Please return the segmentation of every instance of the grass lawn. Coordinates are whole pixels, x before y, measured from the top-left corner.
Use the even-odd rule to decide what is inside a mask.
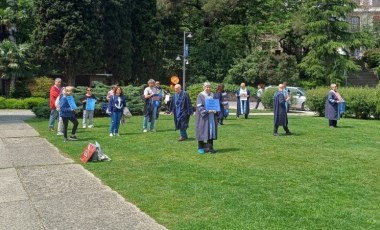
[[[142,133],[142,117],[135,116],[122,126],[119,137],[108,137],[109,118],[96,118],[94,129],[82,129],[80,124],[77,135],[80,141],[64,143],[62,137],[48,131],[48,120],[30,119],[28,123],[63,152],[79,163],[79,157],[87,143],[98,141],[107,155],[113,160],[108,162],[82,164],[105,183],[160,223],[170,229],[346,229],[380,229],[380,141],[379,137],[380,121],[368,120],[343,119],[338,122],[339,129],[330,129],[325,118],[293,116],[289,117],[289,128],[295,135],[273,137],[273,117],[259,115],[237,120],[232,115],[225,121],[225,125],[219,127],[219,139],[213,143],[217,153],[201,155],[197,154],[197,142],[194,136],[194,116],[192,118],[188,132],[190,139],[184,142],[178,142],[179,132],[174,132],[172,116],[160,115],[156,127],[157,133]]]

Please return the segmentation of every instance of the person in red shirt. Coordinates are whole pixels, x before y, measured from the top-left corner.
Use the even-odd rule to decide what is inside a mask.
[[[55,102],[57,98],[61,93],[61,85],[62,81],[60,78],[56,78],[53,86],[51,86],[50,91],[50,102],[49,100],[50,107],[51,113],[50,111],[49,125],[49,129],[50,131],[54,131],[54,126],[55,120],[59,117],[59,113],[55,105]]]

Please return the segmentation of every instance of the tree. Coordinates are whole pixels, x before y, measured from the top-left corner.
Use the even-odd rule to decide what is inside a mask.
[[[302,27],[303,33],[303,43],[305,47],[308,47],[309,51],[302,61],[299,66],[310,76],[313,81],[320,82],[327,84],[333,82],[340,83],[348,73],[356,71],[360,69],[350,57],[350,51],[364,45],[360,33],[354,33],[350,32],[350,24],[345,19],[346,15],[354,10],[357,6],[355,2],[351,0],[336,0],[328,1],[312,0],[304,3],[302,10],[302,18],[304,23]]]
[[[35,60],[43,64],[48,69],[52,69],[52,67],[57,67],[59,72],[64,74],[67,77],[69,85],[75,85],[75,78],[77,75],[90,72],[100,65],[100,59],[102,51],[102,38],[99,9],[99,0],[35,0],[35,17],[37,26],[33,34],[33,45]]]

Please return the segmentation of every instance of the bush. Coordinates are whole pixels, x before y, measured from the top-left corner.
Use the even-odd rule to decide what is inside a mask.
[[[34,107],[32,110],[34,114],[35,114],[37,118],[49,118],[50,116],[50,108],[47,106],[43,106],[39,107]]]
[[[273,109],[273,99],[275,92],[276,94],[277,88],[266,88],[264,92],[262,97],[262,101],[261,101],[265,109]]]
[[[325,108],[326,97],[329,89],[325,87],[317,87],[319,88],[311,89],[306,91],[306,99],[307,97],[306,103],[308,107],[311,111],[315,111],[320,116],[324,116]]]
[[[32,98],[33,97],[36,97],[49,98],[50,88],[54,83],[54,80],[45,76],[41,76],[43,77],[38,77],[31,80],[28,84],[28,88],[31,93]]]

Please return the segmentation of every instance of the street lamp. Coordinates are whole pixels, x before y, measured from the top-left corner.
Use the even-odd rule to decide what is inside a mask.
[[[186,71],[186,64],[188,64],[188,60],[187,60],[189,48],[186,42],[186,38],[192,38],[192,36],[191,32],[188,32],[184,31],[183,34],[183,53],[182,57],[183,65],[183,87],[182,87],[185,92]],[[179,61],[181,58],[179,54],[175,60]]]

